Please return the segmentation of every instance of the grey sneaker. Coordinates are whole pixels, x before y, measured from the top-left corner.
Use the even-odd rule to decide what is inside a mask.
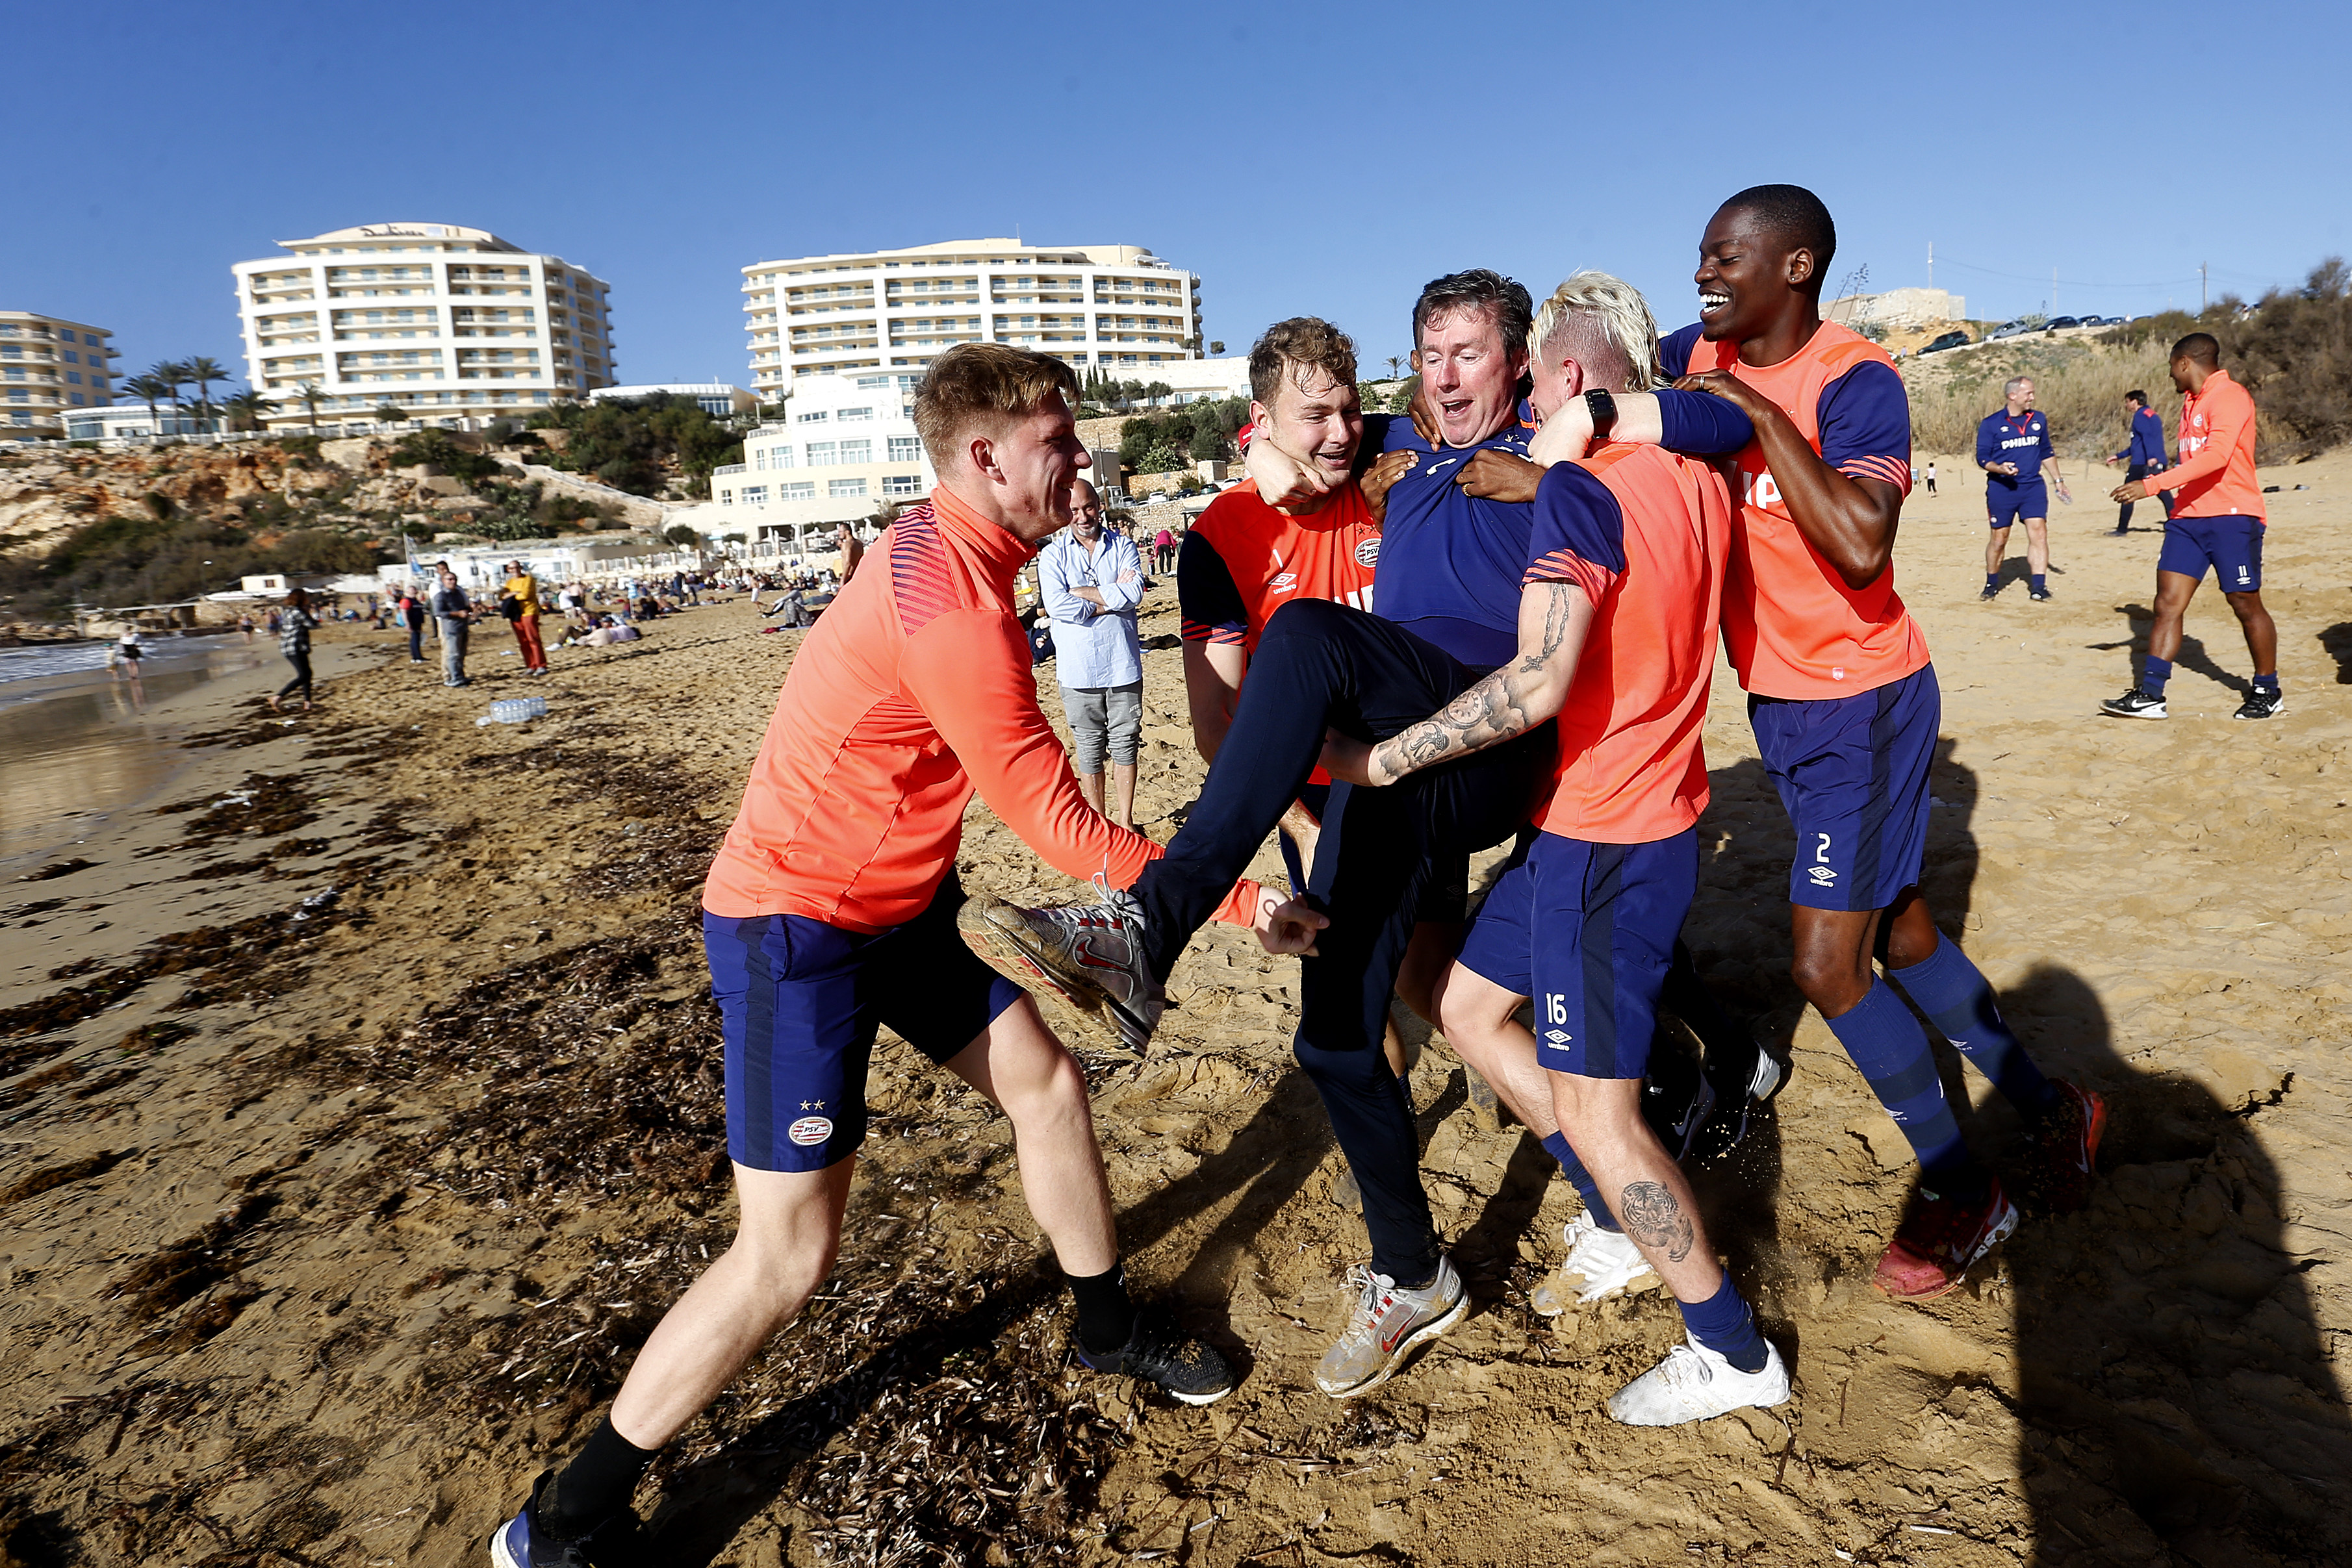
[[[1351,1268],[1348,1282],[1359,1291],[1347,1328],[1322,1358],[1316,1372],[1317,1386],[1331,1398],[1349,1398],[1380,1385],[1394,1374],[1412,1347],[1449,1330],[1465,1317],[1470,1305],[1464,1282],[1447,1258],[1441,1257],[1435,1278],[1424,1288],[1409,1290],[1362,1264]]]
[[[1663,1281],[1629,1236],[1602,1228],[1586,1214],[1568,1223],[1562,1234],[1570,1250],[1561,1266],[1530,1291],[1530,1305],[1540,1316],[1559,1316],[1573,1303],[1588,1304],[1603,1299],[1658,1288]]]
[[[1145,963],[1140,904],[1129,894],[1113,889],[1097,878],[1098,903],[1025,908],[988,898],[971,898],[958,913],[958,925],[970,947],[994,969],[1030,989],[1042,987],[1085,1021],[1112,1030],[1119,1045],[1141,1053],[1165,1010],[1165,992]]]

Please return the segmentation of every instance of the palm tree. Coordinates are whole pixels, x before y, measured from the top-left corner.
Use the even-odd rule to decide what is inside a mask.
[[[170,399],[176,389],[155,373],[151,372],[125,379],[121,384],[121,391],[145,402],[151,413],[151,420],[160,425],[159,400]]]
[[[1401,356],[1389,356],[1385,361],[1391,371],[1391,381],[1400,379],[1404,361]]]
[[[224,401],[223,407],[235,429],[259,429],[265,417],[278,406],[276,401],[268,398],[257,390],[249,390],[234,394]]]
[[[185,365],[179,361],[166,361],[152,366],[148,375],[164,383],[168,390],[167,394],[177,411],[180,404],[180,388],[192,380]]]
[[[305,381],[294,392],[293,401],[298,401],[305,406],[311,434],[317,434],[316,409],[326,394],[315,382]]]
[[[208,356],[197,356],[182,362],[179,368],[186,379],[195,383],[198,389],[199,402],[210,409],[209,385],[212,381],[227,381],[231,373],[217,361]]]

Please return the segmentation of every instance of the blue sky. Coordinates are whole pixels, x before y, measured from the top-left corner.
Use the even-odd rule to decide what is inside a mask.
[[[1372,362],[1405,351],[1410,298],[1425,278],[1470,265],[1498,267],[1541,292],[1578,266],[1607,267],[1645,288],[1667,329],[1691,319],[1690,258],[1707,213],[1741,185],[1789,180],[1818,190],[1840,221],[1839,277],[1866,263],[1873,289],[1927,282],[1927,250],[1977,317],[2043,308],[2056,268],[2060,311],[2127,314],[2196,302],[2198,264],[2210,262],[2216,294],[2296,281],[2324,255],[2352,252],[2352,96],[2342,86],[2352,26],[2340,5],[1654,6],[1598,21],[1599,6],[1466,14],[1448,5],[1359,5],[1021,7],[572,4],[560,8],[493,0],[465,6],[22,5],[10,21],[11,221],[0,232],[0,306],[78,317],[114,329],[130,367],[203,352],[240,367],[229,267],[289,237],[388,220],[474,224],[609,279],[624,380],[747,379],[738,268],[758,259],[1013,234],[1040,244],[1139,243],[1202,276],[1207,333],[1239,352],[1269,319],[1313,312],[1339,321]]]

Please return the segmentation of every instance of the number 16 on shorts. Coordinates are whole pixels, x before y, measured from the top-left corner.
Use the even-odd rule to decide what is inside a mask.
[[[1542,998],[1545,1042],[1554,1047],[1565,1047],[1574,1037],[1563,1027],[1568,1021],[1569,1016],[1565,995],[1560,993],[1548,993]]]

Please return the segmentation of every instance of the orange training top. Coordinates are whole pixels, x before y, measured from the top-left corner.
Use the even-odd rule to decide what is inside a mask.
[[[2256,408],[2252,396],[2223,370],[2209,373],[2200,391],[2185,394],[2179,426],[2178,465],[2142,480],[2148,490],[2177,489],[2174,516],[2194,517],[2248,516],[2266,523],[2266,512],[2255,468]]]
[[[1741,505],[1723,596],[1727,652],[1746,690],[1769,696],[1804,699],[1844,697],[1902,679],[1930,662],[1927,641],[1895,591],[1892,564],[1864,589],[1852,589],[1798,528],[1765,462],[1760,442],[1752,442],[1736,459]],[[1735,341],[1691,342],[1688,371],[1726,371],[1770,397],[1832,467],[1843,473],[1910,488],[1908,409],[1900,377],[1885,351],[1846,328],[1823,321],[1802,350],[1779,364],[1759,368],[1741,362]]]
[[[1238,644],[1253,654],[1273,612],[1294,599],[1324,599],[1371,612],[1381,528],[1359,487],[1351,482],[1341,486],[1321,508],[1305,516],[1289,516],[1261,500],[1254,480],[1218,497],[1186,534],[1178,570],[1181,641]]]
[[[1057,737],[1038,706],[1029,646],[1013,611],[1013,580],[1034,549],[940,488],[888,528],[796,653],[740,807],[705,884],[703,908],[724,918],[792,914],[869,935],[904,924],[922,911],[954,866],[965,808],[974,790],[1047,862],[1068,874],[1128,887],[1161,846],[1116,826],[1085,802]],[[1246,921],[1257,889],[1243,883],[1218,916]]]
[[[1591,842],[1644,843],[1670,837],[1694,825],[1710,797],[1701,742],[1732,526],[1728,486],[1712,466],[1653,445],[1611,444],[1575,462],[1554,465],[1543,476],[1534,506],[1533,558],[1524,581],[1565,581],[1578,585],[1596,607],[1570,690],[1559,716],[1559,764],[1554,791],[1534,819],[1542,831]]]

